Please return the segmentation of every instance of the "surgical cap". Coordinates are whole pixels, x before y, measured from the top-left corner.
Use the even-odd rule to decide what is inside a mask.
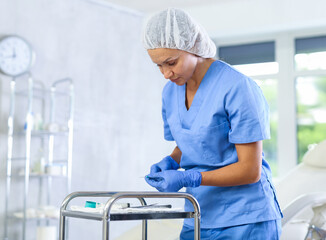
[[[199,24],[195,22],[189,14],[180,9],[170,8],[156,14],[148,20],[143,37],[143,44],[146,49],[166,48],[173,49],[179,49],[199,56],[205,58],[211,58],[216,56],[216,47],[214,43],[210,38],[207,33]]]

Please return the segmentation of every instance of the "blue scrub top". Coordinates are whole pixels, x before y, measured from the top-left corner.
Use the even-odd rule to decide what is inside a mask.
[[[182,153],[180,166],[186,170],[209,171],[223,167],[238,161],[235,144],[250,143],[270,138],[269,127],[269,108],[261,90],[255,82],[229,65],[221,61],[215,61],[211,65],[205,75],[194,97],[191,107],[188,111],[185,104],[186,85],[179,86],[171,82],[167,83],[163,90],[162,99],[162,115],[164,123],[164,138],[169,141],[175,141]],[[274,186],[271,181],[271,169],[262,154],[262,168],[260,180],[256,183],[246,185],[227,187],[203,186],[195,188],[187,188],[187,192],[193,195],[199,202],[201,209],[201,228],[217,228],[280,219],[282,214],[276,198]],[[185,211],[193,211],[192,205],[186,200]],[[186,219],[183,223],[193,227],[193,219]]]

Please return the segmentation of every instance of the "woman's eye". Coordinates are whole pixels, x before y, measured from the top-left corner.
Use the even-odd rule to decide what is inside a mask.
[[[171,66],[175,65],[175,62],[169,62],[168,65]]]

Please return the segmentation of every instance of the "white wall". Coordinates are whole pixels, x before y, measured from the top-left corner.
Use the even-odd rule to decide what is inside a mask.
[[[48,88],[54,80],[70,76],[74,81],[76,98],[75,107],[75,126],[72,179],[72,191],[106,190],[111,191],[130,190],[134,191],[153,190],[140,177],[148,173],[150,165],[171,151],[172,147],[164,142],[161,115],[161,91],[165,81],[150,60],[141,44],[142,15],[85,0],[32,0],[28,1],[18,0],[0,0],[0,35],[17,34],[28,40],[36,51],[36,62],[32,72],[36,79],[43,80]],[[0,74],[0,127],[1,131],[0,140],[0,236],[3,236],[5,174],[6,144],[6,119],[8,115],[9,78]],[[87,221],[72,222],[70,233],[71,239],[100,239],[100,225],[95,232]],[[127,229],[129,225],[125,223],[115,226],[111,236],[117,236]],[[53,192],[60,193],[61,189],[57,187]]]

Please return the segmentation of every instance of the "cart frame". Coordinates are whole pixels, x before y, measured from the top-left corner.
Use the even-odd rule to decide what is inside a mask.
[[[92,192],[73,192],[66,197],[62,203],[60,213],[59,240],[66,240],[66,234],[67,230],[66,223],[67,217],[79,218],[102,221],[102,240],[109,240],[110,221],[139,220],[142,220],[142,239],[147,240],[147,219],[166,219],[189,218],[194,218],[194,240],[200,240],[200,207],[196,199],[191,195],[187,193],[172,193],[168,192],[164,193],[158,192],[104,192],[94,191]],[[146,198],[181,198],[189,200],[192,204],[194,208],[194,212],[167,212],[141,213],[111,213],[111,208],[116,201],[128,198],[133,198],[138,199],[143,206],[147,205],[145,199]],[[104,210],[102,214],[96,213],[91,213],[68,210],[66,209],[71,200],[81,197],[110,197],[104,206]]]

